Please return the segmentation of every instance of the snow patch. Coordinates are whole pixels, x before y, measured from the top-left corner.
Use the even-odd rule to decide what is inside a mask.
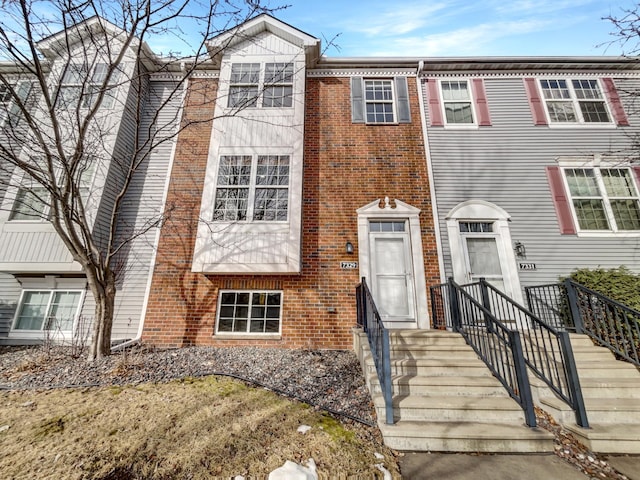
[[[307,467],[305,467],[290,461],[286,461],[284,465],[273,471],[268,475],[268,480],[318,480],[318,476],[316,470],[316,465],[314,460],[311,457],[307,462]]]

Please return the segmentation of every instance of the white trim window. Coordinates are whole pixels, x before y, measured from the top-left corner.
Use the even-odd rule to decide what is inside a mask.
[[[286,155],[222,155],[220,159],[217,178],[217,185],[214,203],[213,221],[287,221],[288,217],[290,170],[290,157]]]
[[[551,123],[560,124],[611,124],[612,120],[603,91],[597,79],[540,79],[540,84],[548,116]]]
[[[466,80],[441,80],[440,85],[442,97],[442,101],[446,124],[463,125],[475,125],[475,116],[473,110],[473,101],[470,82]]]
[[[102,88],[108,72],[108,64],[104,63],[96,63],[90,75],[89,72],[89,65],[80,63],[73,64],[69,64],[60,82],[57,105],[62,108],[79,107],[85,109],[92,108]],[[112,108],[114,104],[115,94],[112,90],[116,86],[110,86],[104,95],[101,106],[106,109]],[[109,81],[110,85],[117,83],[119,75],[119,71],[114,71]]]
[[[364,79],[364,92],[366,119],[366,123],[395,123],[394,100],[394,82],[390,79]]]
[[[279,334],[281,325],[283,295],[282,291],[221,291],[219,297],[216,328],[216,333],[227,334]]]
[[[264,64],[264,76],[261,63],[232,63],[231,69],[227,107],[240,109],[256,107],[260,105],[264,108],[287,108],[293,106],[293,78],[294,72],[293,63],[277,62]]]
[[[567,167],[562,169],[571,199],[571,209],[581,231],[607,231],[620,232],[640,231],[640,195],[633,179],[633,173],[629,168],[611,167],[603,167],[573,168]]]
[[[30,188],[18,188],[15,200],[9,215],[9,221],[15,221],[44,222],[49,220],[49,195],[47,191],[44,187],[32,187]]]
[[[76,320],[78,318],[82,302],[83,290],[59,290],[43,289],[41,290],[23,290],[20,301],[13,324],[12,330],[25,332],[44,331],[72,331]]]

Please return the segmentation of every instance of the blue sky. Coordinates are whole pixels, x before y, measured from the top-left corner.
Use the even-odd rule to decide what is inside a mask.
[[[363,56],[526,56],[617,55],[622,53],[620,45],[598,46],[611,41],[612,24],[601,18],[609,15],[620,16],[623,8],[631,8],[635,2],[630,0],[420,0],[289,0],[290,7],[278,12],[276,17],[324,41],[340,34],[336,41],[340,49],[329,48],[325,55],[346,57]],[[272,7],[279,4],[275,1],[270,1]]]

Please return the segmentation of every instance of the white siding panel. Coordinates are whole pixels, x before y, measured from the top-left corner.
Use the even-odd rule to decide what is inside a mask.
[[[466,200],[479,199],[491,202],[505,209],[511,216],[510,228],[512,239],[525,244],[527,256],[525,262],[536,264],[537,270],[519,272],[522,286],[551,282],[579,267],[614,267],[625,265],[636,272],[640,272],[640,237],[561,235],[546,178],[545,167],[555,165],[557,157],[589,155],[618,151],[629,147],[631,137],[639,132],[640,118],[633,108],[627,109],[632,128],[595,127],[555,128],[544,126],[534,126],[522,78],[485,78],[485,87],[493,126],[474,129],[461,129],[429,127],[428,138],[436,192],[446,275],[452,275],[451,257],[445,224],[445,216],[456,205]],[[616,79],[619,91],[637,91],[640,87],[638,79]]]
[[[142,317],[148,282],[152,271],[157,229],[152,228],[127,244],[121,256],[124,267],[119,273],[115,316],[112,335],[113,339],[129,339],[135,337]],[[120,226],[118,233],[120,240],[131,236],[131,232],[141,232],[150,221],[157,220],[163,209],[163,198],[167,176],[173,150],[173,140],[160,145],[152,151],[139,170],[126,195],[120,214]],[[167,81],[153,81],[150,85],[148,97],[149,101],[145,108],[144,115],[145,122],[141,125],[140,132],[147,132],[154,114],[166,100],[171,100],[159,113],[157,126],[168,127],[170,132],[176,130],[182,97],[181,90],[175,91],[175,84]],[[140,141],[145,140],[144,134]]]

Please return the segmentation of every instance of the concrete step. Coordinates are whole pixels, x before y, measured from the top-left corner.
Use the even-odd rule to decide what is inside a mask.
[[[640,373],[636,367],[629,363],[615,360],[607,361],[594,361],[576,360],[576,366],[580,379],[585,378],[604,378],[608,377],[613,379],[618,378],[640,378]]]
[[[583,377],[580,381],[584,399],[590,397],[599,398],[631,398],[640,399],[640,373],[637,377],[612,379],[610,378],[597,378]]]
[[[447,376],[455,375],[472,376],[490,376],[492,375],[483,362],[477,359],[399,359],[391,362],[391,375],[414,375]],[[375,366],[373,359],[370,355],[367,355],[364,360],[369,373],[376,373]]]
[[[448,421],[520,423],[524,424],[524,413],[517,403],[509,397],[481,397],[445,396],[439,397],[403,396],[393,395],[394,419],[398,421],[403,420],[436,421]],[[385,409],[382,394],[373,394],[372,396],[379,418],[384,418]]]
[[[478,452],[512,453],[523,452],[537,453],[553,451],[553,434],[538,428],[528,428],[524,424],[516,425],[498,422],[490,423],[406,421],[402,420],[393,425],[380,424],[380,429],[387,445],[392,448],[400,450],[419,451]]]
[[[396,375],[392,377],[393,389],[394,394],[404,396],[408,395],[429,396],[509,396],[501,383],[494,376],[458,376],[454,377],[442,376],[412,376]],[[377,376],[373,375],[369,378],[369,383],[372,387],[374,393],[381,393],[381,389],[377,381]]]
[[[599,424],[618,423],[625,423],[629,424],[640,425],[640,402],[635,398],[596,398],[584,397],[585,406],[589,422],[594,422]],[[540,401],[542,408],[549,412],[560,422],[570,424],[575,423],[575,414],[568,405],[556,397],[541,397]]]
[[[391,346],[390,351],[391,359],[422,358],[469,358],[473,359],[478,358],[477,354],[470,348],[466,345],[402,345],[396,344]]]
[[[640,453],[640,425],[636,424],[620,423],[613,423],[603,424],[590,422],[590,429],[584,429],[576,425],[568,424],[564,427],[571,432],[584,444],[593,451],[604,453],[636,454]]]
[[[391,345],[400,344],[438,345],[466,345],[465,341],[461,335],[456,333],[440,330],[390,330],[389,335]]]

